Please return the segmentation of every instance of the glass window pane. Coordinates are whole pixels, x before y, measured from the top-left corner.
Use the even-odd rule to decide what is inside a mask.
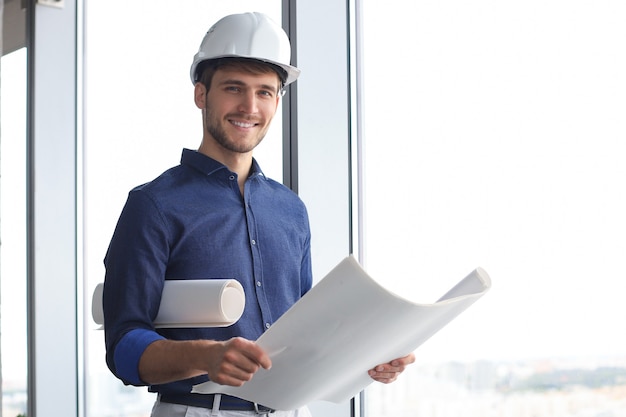
[[[227,14],[248,11],[264,12],[281,22],[281,2],[188,0],[184,2],[158,1],[116,1],[111,2],[87,1],[85,7],[85,132],[84,158],[85,246],[84,250],[85,286],[89,298],[96,285],[104,279],[103,258],[128,192],[133,187],[152,179],[168,168],[178,164],[183,147],[198,149],[202,135],[200,113],[193,103],[193,88],[189,76],[189,67],[204,35],[212,23]],[[109,372],[104,361],[104,338],[91,319],[87,316],[85,335],[87,413],[89,417],[149,415],[154,398],[145,388],[126,387]],[[282,112],[278,111],[267,136],[254,154],[266,175],[282,182]]]
[[[14,416],[27,413],[27,331],[26,316],[27,312],[26,237],[26,76],[26,47],[1,57],[0,98],[0,236],[0,333],[1,343],[0,347],[2,408],[0,414],[7,416]]]
[[[481,266],[493,277],[493,290],[416,351],[418,361],[397,383],[387,386],[373,385],[367,392],[369,416],[540,416],[619,415],[625,414],[626,334],[622,330],[626,243],[625,142],[626,53],[624,49],[626,5],[619,1],[596,3],[570,1],[509,3],[505,2],[392,2],[363,2],[364,144],[364,262],[371,275],[386,279],[387,286],[420,302],[432,302],[475,267]]]

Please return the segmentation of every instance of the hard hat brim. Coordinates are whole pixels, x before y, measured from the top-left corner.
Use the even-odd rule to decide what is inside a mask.
[[[197,83],[199,79],[198,68],[204,63],[215,60],[225,58],[241,58],[254,60],[259,62],[268,63],[278,67],[285,71],[286,75],[284,82],[284,86],[292,83],[297,80],[301,72],[297,67],[270,60],[260,59],[257,57],[249,57],[233,54],[226,54],[218,56],[212,56],[209,58],[203,59],[200,52],[194,57],[193,63],[190,69],[190,76],[193,84]]]

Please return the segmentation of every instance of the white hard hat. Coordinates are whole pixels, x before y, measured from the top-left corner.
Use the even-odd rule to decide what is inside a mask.
[[[300,74],[300,70],[290,64],[291,50],[289,40],[284,30],[267,16],[261,13],[255,12],[253,13],[234,14],[222,18],[209,29],[202,42],[198,52],[194,57],[190,72],[192,83],[196,83],[199,76],[196,72],[199,64],[203,61],[226,57],[248,58],[270,63],[282,68],[286,73],[285,85],[295,81]]]

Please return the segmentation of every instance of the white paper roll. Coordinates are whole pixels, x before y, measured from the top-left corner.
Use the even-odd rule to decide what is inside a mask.
[[[233,324],[242,316],[245,305],[245,296],[242,285],[237,281],[232,279],[208,279],[204,280],[165,280],[160,307],[154,322],[155,327],[160,328],[215,327],[225,327]],[[92,316],[96,324],[103,325],[104,319],[102,302],[103,290],[103,284],[99,283],[95,288],[92,299]]]

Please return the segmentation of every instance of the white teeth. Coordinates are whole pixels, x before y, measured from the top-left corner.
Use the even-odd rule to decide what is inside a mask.
[[[231,123],[238,127],[247,128],[253,127],[255,125],[254,123],[235,121],[231,121]]]

